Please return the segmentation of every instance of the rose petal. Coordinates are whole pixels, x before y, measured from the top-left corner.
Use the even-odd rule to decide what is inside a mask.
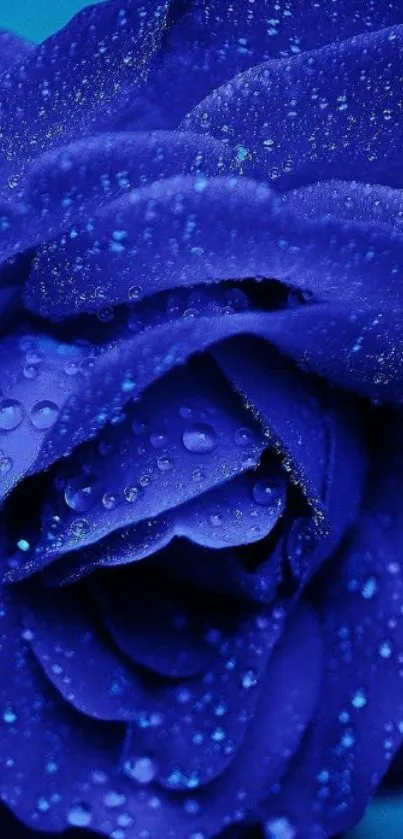
[[[402,623],[398,605],[402,595],[402,579],[400,563],[403,465],[400,418],[392,425],[385,422],[384,441],[375,463],[367,506],[343,555],[336,559],[333,572],[325,577],[318,593],[318,606],[325,649],[325,673],[318,714],[299,754],[282,784],[280,794],[269,799],[266,812],[268,821],[278,817],[288,817],[296,835],[313,833],[322,839],[347,830],[357,823],[374,790],[402,741],[403,729],[403,703],[401,699],[401,667]]]
[[[232,145],[241,144],[250,160],[247,171],[256,177],[268,178],[281,187],[297,186],[338,176],[398,187],[402,185],[399,151],[402,141],[402,122],[399,104],[402,58],[402,26],[392,26],[373,33],[365,34],[284,60],[264,62],[233,79],[202,102],[181,123],[182,129],[207,133],[220,139],[230,136]],[[368,101],[372,101],[370,116]]]
[[[93,219],[90,230],[74,231],[74,236],[54,243],[44,250],[27,283],[25,295],[28,307],[44,315],[63,316],[82,311],[95,311],[100,308],[97,290],[101,287],[106,306],[129,302],[135,267],[139,297],[178,287],[249,277],[272,277],[296,288],[311,291],[321,299],[353,304],[384,305],[389,296],[400,306],[400,294],[397,280],[402,234],[381,228],[371,222],[319,217],[310,220],[302,207],[299,213],[289,212],[284,201],[262,183],[242,178],[193,176],[188,175],[157,182],[112,202]]]

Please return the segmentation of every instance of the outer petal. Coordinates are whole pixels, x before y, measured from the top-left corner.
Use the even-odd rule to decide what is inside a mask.
[[[296,186],[337,176],[397,187],[403,185],[398,153],[402,142],[403,124],[399,102],[402,72],[402,26],[394,26],[376,33],[366,34],[288,60],[266,62],[235,78],[198,105],[180,126],[186,130],[201,131],[220,138],[230,138],[231,145],[241,144],[250,159],[250,171],[275,182],[280,187]]]
[[[273,656],[261,694],[261,700],[249,728],[249,734],[230,770],[219,779],[200,791],[194,790],[186,797],[197,803],[189,808],[182,799],[165,794],[155,783],[139,784],[119,770],[120,730],[86,720],[85,724],[45,685],[27,649],[27,642],[20,639],[12,605],[8,601],[3,610],[3,621],[7,620],[6,641],[1,661],[6,673],[18,660],[19,666],[14,681],[3,680],[2,706],[6,709],[3,736],[3,749],[10,761],[0,771],[0,796],[26,823],[35,828],[61,831],[68,825],[80,824],[109,835],[112,827],[136,825],[136,830],[148,830],[150,839],[160,839],[167,826],[176,831],[178,839],[189,839],[189,832],[204,832],[209,839],[233,822],[243,818],[246,811],[255,807],[256,795],[268,780],[276,777],[298,744],[302,732],[314,711],[320,674],[320,643],[316,624],[311,614],[299,611],[287,628],[280,649]],[[22,726],[36,748],[22,748]],[[310,655],[306,658],[301,653],[307,648]],[[242,806],[238,800],[242,790]],[[14,777],[19,782],[11,785]]]
[[[135,88],[144,84],[150,59],[161,40],[169,4],[168,0],[151,0],[144,9],[136,0],[111,0],[82,10],[67,26],[37,47],[21,66],[17,66],[1,76],[3,106],[1,112],[2,140],[0,148],[3,164],[7,164],[12,181],[27,161],[36,156],[38,149],[43,151],[90,132],[93,125],[103,118],[110,122],[116,102],[127,94],[126,84],[131,83]]]
[[[385,441],[375,468],[367,507],[343,556],[337,558],[333,573],[325,578],[318,594],[318,607],[326,652],[324,680],[318,714],[298,756],[283,781],[280,792],[268,799],[266,835],[272,839],[271,825],[278,818],[287,818],[296,838],[314,835],[321,839],[346,830],[358,821],[374,789],[378,784],[403,736],[403,716],[401,654],[403,639],[402,617],[400,607],[403,588],[400,560],[403,466],[400,417],[395,428],[385,423]]]
[[[178,287],[251,277],[272,277],[305,291],[310,290],[321,299],[354,304],[379,304],[390,296],[401,306],[401,296],[397,278],[401,257],[402,234],[366,221],[357,222],[319,216],[309,220],[303,207],[298,212],[289,212],[285,202],[264,184],[249,179],[226,177],[182,176],[155,183],[112,202],[93,219],[90,230],[76,231],[62,241],[55,242],[45,250],[27,284],[26,301],[30,308],[46,315],[67,315],[83,311],[96,311],[100,305],[97,290],[102,288],[104,305],[115,305],[130,300],[134,266],[139,297]]]

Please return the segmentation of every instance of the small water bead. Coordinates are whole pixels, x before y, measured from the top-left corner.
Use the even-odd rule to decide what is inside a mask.
[[[15,723],[17,720],[17,716],[15,712],[12,707],[9,706],[4,710],[3,715],[3,719],[5,723],[10,725]]]
[[[64,366],[64,370],[67,375],[72,376],[76,375],[79,371],[79,364],[76,362],[71,360],[66,362]]]
[[[209,515],[209,522],[212,527],[220,527],[223,525],[224,521],[223,516],[219,513],[213,513]]]
[[[126,802],[126,798],[124,794],[117,792],[119,791],[109,790],[104,797],[104,803],[107,808],[114,809],[122,806]]]
[[[109,493],[105,493],[102,498],[102,502],[103,506],[107,509],[111,509],[115,506],[116,502],[116,498],[113,494]]]
[[[166,433],[162,431],[155,431],[150,434],[150,442],[152,446],[156,449],[162,448],[166,445],[168,441],[168,437]]]
[[[156,765],[150,757],[145,756],[134,760],[126,760],[123,766],[124,773],[141,784],[149,784],[154,778],[156,774]]]
[[[296,831],[287,817],[281,817],[268,820],[265,824],[265,831],[266,839],[296,839]]]
[[[136,501],[139,496],[139,489],[135,486],[129,486],[124,489],[123,493],[126,501],[130,503],[132,503]]]
[[[241,427],[235,431],[234,438],[235,445],[242,446],[240,447],[250,445],[253,441],[253,436],[250,430],[245,427]]]
[[[381,644],[379,648],[379,653],[382,658],[387,659],[391,657],[393,650],[391,642],[387,639],[385,639]]]
[[[97,319],[102,323],[110,323],[114,319],[115,315],[114,309],[111,307],[101,308],[97,313]]]
[[[367,703],[367,697],[362,689],[357,689],[353,696],[351,704],[352,704],[354,708],[359,709],[364,708]]]
[[[135,301],[139,299],[142,293],[142,287],[140,286],[131,286],[128,291],[128,298],[130,302]]]
[[[279,487],[273,480],[265,479],[261,479],[254,484],[252,491],[253,497],[256,503],[262,506],[268,507],[273,506],[275,507],[279,505],[280,501],[280,496]]]
[[[141,436],[147,433],[148,429],[148,424],[145,419],[135,418],[132,424],[132,431],[135,436]]]
[[[0,403],[0,430],[5,431],[13,430],[19,426],[23,420],[24,412],[21,403],[15,400],[9,399],[3,399]]]
[[[100,487],[97,479],[86,476],[80,476],[69,481],[65,488],[64,495],[66,504],[73,510],[77,512],[85,512],[91,509],[100,499]]]
[[[186,450],[192,453],[199,454],[209,453],[215,449],[217,445],[217,436],[212,426],[206,423],[197,423],[184,430],[182,438]]]
[[[28,365],[37,365],[41,363],[43,358],[42,355],[36,350],[31,348],[26,351],[25,360]]]
[[[12,469],[13,465],[13,461],[11,457],[1,457],[0,460],[0,473],[5,474],[9,472]]]
[[[31,422],[35,428],[42,431],[50,429],[56,421],[59,413],[59,408],[56,403],[48,400],[42,400],[35,404],[31,411]]]
[[[174,467],[174,463],[172,459],[167,456],[160,456],[157,461],[157,465],[158,469],[162,472],[165,472],[170,470]]]
[[[90,825],[92,821],[92,815],[91,811],[88,806],[82,803],[78,803],[70,808],[67,813],[67,821],[69,825],[76,827],[86,827]]]
[[[72,523],[70,528],[72,535],[81,538],[89,533],[90,529],[89,522],[84,518],[75,518]]]
[[[38,367],[37,367],[33,365],[25,365],[23,369],[23,373],[25,378],[32,380],[33,379],[37,376],[39,371]]]
[[[247,670],[241,677],[241,682],[242,686],[246,691],[257,685],[258,681],[256,673],[252,670]]]
[[[377,580],[373,577],[369,577],[362,586],[361,591],[362,597],[365,599],[372,599],[376,593],[378,588]]]
[[[192,406],[187,404],[184,404],[179,407],[179,415],[184,419],[190,419],[193,415],[194,412]]]
[[[29,551],[30,547],[30,542],[25,539],[21,539],[17,541],[17,546],[20,551],[25,552]]]

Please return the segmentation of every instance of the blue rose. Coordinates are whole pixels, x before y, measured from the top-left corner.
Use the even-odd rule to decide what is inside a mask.
[[[356,824],[403,739],[403,580],[401,562],[403,499],[402,402],[403,398],[402,165],[403,10],[399,0],[368,5],[364,0],[270,3],[266,0],[110,0],[79,13],[66,28],[36,48],[1,34],[0,159],[1,340],[0,459],[1,518],[0,797],[23,836],[85,828],[112,839],[240,839],[256,824],[267,839],[327,839]]]

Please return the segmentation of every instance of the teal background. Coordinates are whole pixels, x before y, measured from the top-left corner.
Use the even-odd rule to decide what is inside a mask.
[[[79,0],[0,0],[0,27],[12,30],[36,42],[40,42],[55,31],[60,28],[76,13],[89,3]],[[101,2],[104,0],[93,0],[93,2]]]
[[[35,42],[39,42],[67,23],[71,17],[87,4],[81,0],[0,0],[0,27],[12,30]],[[360,826],[350,835],[349,839],[403,839],[403,799],[385,799],[374,805],[369,809]],[[93,2],[104,2],[104,0],[93,0]]]

